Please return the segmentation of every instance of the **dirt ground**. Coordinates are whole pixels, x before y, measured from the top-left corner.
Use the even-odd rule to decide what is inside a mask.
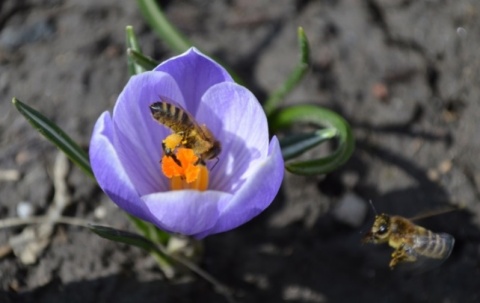
[[[480,302],[480,102],[480,2],[476,0],[332,0],[220,1],[166,1],[165,9],[170,19],[200,48],[221,59],[238,71],[260,100],[280,85],[297,61],[296,29],[303,26],[310,40],[313,66],[303,83],[286,99],[285,104],[312,103],[335,110],[350,122],[355,132],[357,147],[352,159],[339,170],[325,177],[301,177],[287,174],[279,196],[268,210],[239,229],[207,238],[201,267],[234,290],[236,302]],[[143,21],[134,1],[94,0],[1,0],[0,10],[0,218],[17,217],[20,205],[28,205],[38,216],[45,213],[58,191],[53,182],[57,150],[32,129],[10,103],[14,96],[46,114],[87,149],[94,122],[103,111],[112,109],[117,96],[128,79],[124,43],[126,25],[133,25],[145,53],[161,60],[173,55]],[[0,263],[0,302],[227,302],[208,282],[195,276],[171,282],[165,281],[150,257],[138,249],[104,240],[80,227],[57,225],[51,243],[34,264],[25,265],[13,253],[4,253]],[[440,266],[423,273],[392,271],[388,268],[389,248],[361,244],[361,237],[374,218],[367,201],[372,200],[378,210],[407,217],[453,205],[464,209],[418,222],[434,231],[450,233],[456,240],[452,256]],[[119,228],[132,229],[123,215],[77,167],[70,167],[66,174],[67,190],[71,203],[62,214],[112,225]],[[8,248],[9,240],[24,228],[0,229],[0,251]],[[359,225],[339,216],[339,205],[357,205],[352,200],[357,201],[361,211],[345,210]]]

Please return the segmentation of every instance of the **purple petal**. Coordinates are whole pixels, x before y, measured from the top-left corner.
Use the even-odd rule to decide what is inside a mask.
[[[109,113],[105,112],[97,121],[95,125],[90,145],[89,154],[91,165],[96,179],[105,193],[121,208],[127,212],[135,216],[145,220],[149,218],[149,212],[140,198],[138,194],[135,186],[132,182],[130,176],[125,170],[112,143],[114,137],[113,130],[113,124]]]
[[[201,53],[195,48],[191,48],[183,54],[172,58],[164,62],[154,69],[156,71],[162,71],[172,76],[178,84],[186,103],[184,108],[188,110],[190,114],[195,115],[202,96],[210,87],[218,83],[225,82],[233,82],[233,80],[226,70],[213,60]]]
[[[232,199],[232,195],[216,191],[205,191],[203,192],[188,190],[182,191],[173,191],[162,193],[158,193],[147,195],[142,197],[152,215],[151,222],[161,225],[170,227],[168,231],[174,232],[186,235],[195,235],[213,227],[217,221],[219,216],[218,203],[227,203]]]
[[[245,88],[235,83],[224,82],[210,88],[203,97],[196,117],[198,122],[206,124],[222,145],[222,150],[217,163],[211,173],[211,179],[212,189],[233,192],[250,174],[250,169],[259,165],[266,158],[269,144],[267,120],[263,110],[255,96]]]
[[[183,105],[183,98],[176,83],[169,75],[162,72],[147,72],[140,75],[132,77],[119,97],[113,113],[115,132],[118,141],[115,145],[122,163],[139,193],[141,195],[168,190],[168,182],[161,172],[159,162],[162,156],[161,142],[171,131],[158,123],[153,119],[149,108],[150,104],[159,100],[159,96],[164,96],[176,100]]]
[[[231,200],[220,204],[220,212],[219,219],[213,228],[197,235],[196,238],[202,238],[210,234],[223,232],[237,227],[247,222],[267,208],[271,203],[278,192],[284,175],[284,163],[279,143],[277,138],[273,137],[271,141],[268,154],[268,158],[252,172],[251,176],[233,196]]]

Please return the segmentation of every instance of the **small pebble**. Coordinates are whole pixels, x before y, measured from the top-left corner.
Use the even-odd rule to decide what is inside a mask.
[[[340,199],[333,210],[333,215],[338,221],[350,226],[356,228],[360,227],[364,221],[368,211],[368,207],[366,202],[360,197],[352,193],[347,193]]]
[[[462,27],[458,27],[456,30],[457,35],[462,38],[466,36],[467,35],[467,31],[466,29]]]
[[[106,216],[107,211],[106,210],[104,206],[98,206],[94,211],[94,217],[97,219],[104,219]]]
[[[16,209],[18,217],[23,219],[31,217],[34,213],[34,208],[30,202],[22,201],[18,203]]]
[[[385,83],[377,82],[379,83],[375,83],[371,88],[372,93],[374,97],[378,100],[382,101],[386,101],[388,99],[389,95],[389,90],[386,84]]]
[[[443,160],[439,165],[438,169],[440,173],[444,174],[448,173],[452,169],[453,165],[451,160]]]
[[[20,173],[18,170],[12,169],[5,169],[7,170],[0,169],[0,181],[18,181],[20,178]]]
[[[47,20],[42,20],[32,24],[20,26],[12,26],[4,28],[0,36],[0,47],[10,50],[14,50],[25,44],[41,41],[45,40],[49,38],[54,34],[55,30],[54,24]]]

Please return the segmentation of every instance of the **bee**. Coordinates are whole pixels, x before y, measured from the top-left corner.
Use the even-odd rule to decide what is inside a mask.
[[[427,260],[434,261],[438,264],[442,262],[448,258],[453,248],[455,240],[453,236],[445,233],[435,233],[418,225],[416,225],[410,220],[400,216],[391,216],[384,213],[376,216],[372,227],[362,240],[366,243],[371,243],[375,244],[386,243],[394,249],[389,266],[393,270],[399,263],[410,262],[418,262],[422,260]]]
[[[161,101],[151,104],[150,107],[151,112],[154,119],[161,124],[171,129],[173,133],[179,135],[181,139],[178,145],[173,148],[168,147],[165,140],[162,141],[162,148],[166,156],[172,157],[180,166],[180,162],[176,158],[174,152],[177,147],[182,146],[193,150],[194,152],[199,158],[196,164],[200,164],[205,165],[205,161],[215,158],[217,158],[221,151],[221,144],[213,135],[205,125],[199,125],[191,115],[179,106],[166,102],[162,99]]]

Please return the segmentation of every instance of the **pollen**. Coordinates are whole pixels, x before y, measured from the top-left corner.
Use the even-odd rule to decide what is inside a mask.
[[[164,155],[162,159],[162,170],[165,176],[171,180],[171,190],[193,189],[203,191],[208,188],[209,173],[207,167],[201,164],[198,164],[198,156],[196,156],[192,149],[184,148],[182,147],[177,150],[176,154],[170,156]]]
[[[163,143],[167,149],[172,151],[182,143],[182,136],[176,133],[174,133],[170,135],[163,140]]]

